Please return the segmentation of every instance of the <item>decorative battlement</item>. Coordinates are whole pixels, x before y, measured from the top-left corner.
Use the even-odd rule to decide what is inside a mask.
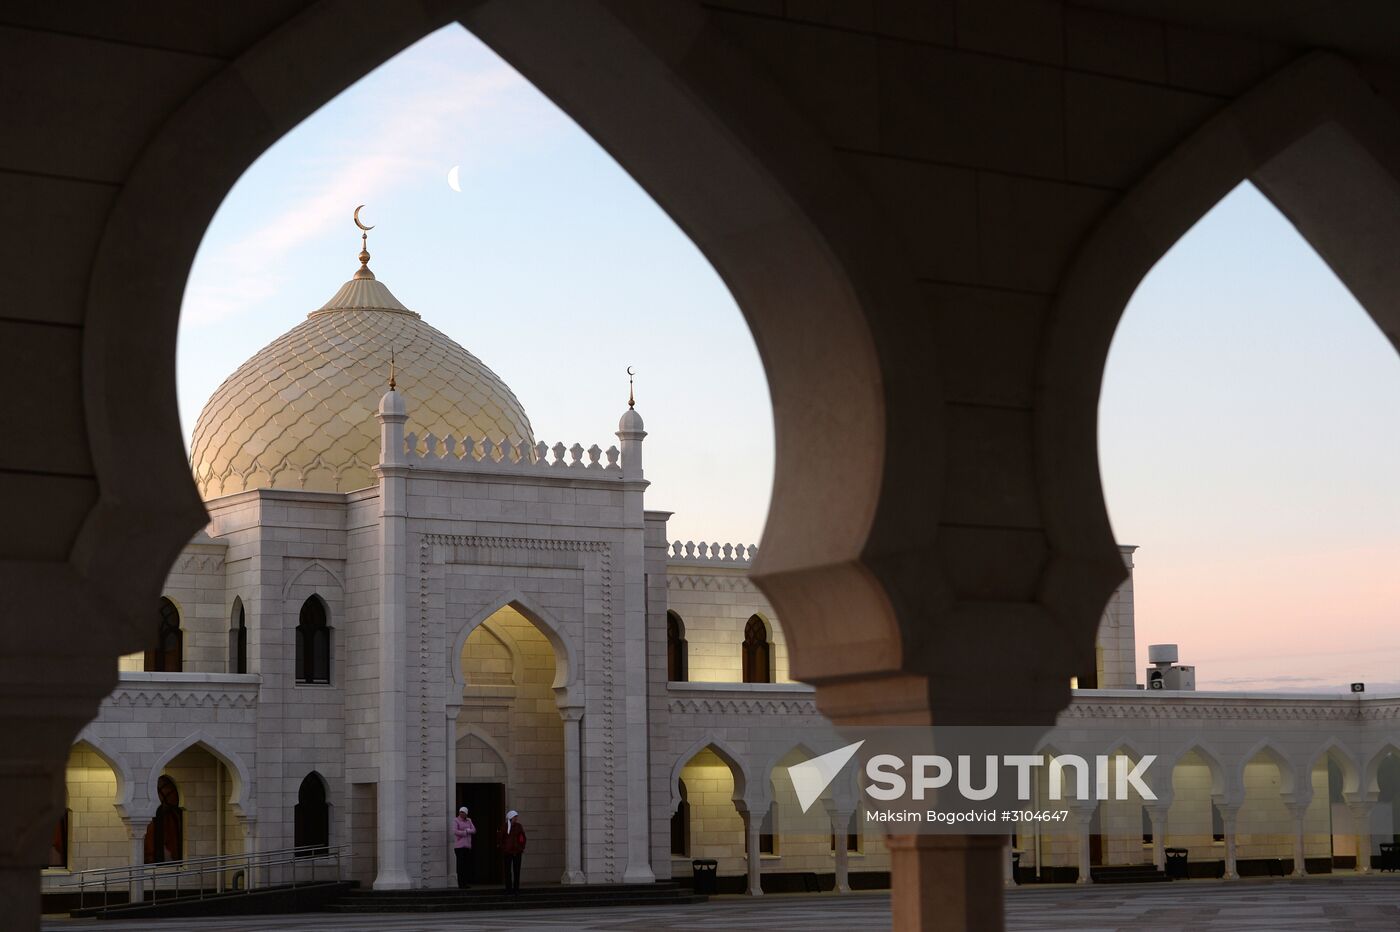
[[[667,562],[673,564],[693,564],[737,567],[749,567],[757,552],[756,545],[708,543],[703,540],[697,544],[692,541],[682,542],[678,540],[672,543]]]
[[[567,448],[562,442],[550,446],[542,442],[531,445],[526,441],[511,443],[504,440],[497,442],[487,438],[478,441],[470,435],[459,442],[452,434],[440,439],[430,432],[420,439],[416,433],[407,433],[404,443],[404,463],[411,466],[499,472],[557,472],[580,473],[596,478],[623,479],[623,469],[618,448],[614,445],[603,451],[596,443],[586,449],[578,442]]]

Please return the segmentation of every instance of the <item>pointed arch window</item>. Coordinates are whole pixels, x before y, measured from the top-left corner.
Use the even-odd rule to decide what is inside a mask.
[[[248,672],[247,655],[247,633],[245,611],[241,598],[236,597],[230,619],[229,640],[228,669],[230,673],[243,674]]]
[[[684,624],[679,614],[673,611],[667,611],[667,673],[669,682],[688,682],[688,646],[685,638]]]
[[[773,683],[772,662],[772,651],[768,636],[767,626],[758,615],[750,616],[745,628],[742,649],[742,682],[747,683]]]
[[[303,779],[298,792],[298,801],[294,808],[294,841],[296,857],[309,857],[327,853],[329,841],[329,808],[324,780],[315,770]]]
[[[183,640],[179,611],[169,599],[161,597],[159,608],[159,615],[154,648],[145,651],[144,668],[146,672],[182,672]]]
[[[159,804],[154,817],[148,827],[144,843],[146,864],[183,860],[183,811],[178,787],[174,779],[168,775],[162,774],[157,780],[157,796]]]
[[[331,639],[325,604],[319,597],[313,595],[303,603],[296,632],[296,682],[307,684],[330,684]]]
[[[688,791],[685,781],[682,779],[678,781],[680,800],[679,804],[671,819],[671,855],[685,857],[689,855],[690,827],[690,805],[688,801]]]

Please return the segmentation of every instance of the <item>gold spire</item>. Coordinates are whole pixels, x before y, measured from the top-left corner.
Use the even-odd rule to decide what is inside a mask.
[[[362,230],[362,249],[358,257],[362,267],[356,271],[353,277],[355,279],[375,279],[374,273],[368,268],[368,263],[371,257],[367,249],[367,231],[373,229],[374,225],[366,226],[360,221],[359,214],[365,205],[361,204],[355,210],[353,216],[355,225]]]
[[[629,399],[628,401],[629,409],[633,409],[635,406],[634,387],[633,381],[634,373],[632,365],[627,367],[627,372],[629,376]]]
[[[392,391],[396,389],[396,374],[395,355],[394,348],[391,346],[391,359],[389,384],[389,389]]]

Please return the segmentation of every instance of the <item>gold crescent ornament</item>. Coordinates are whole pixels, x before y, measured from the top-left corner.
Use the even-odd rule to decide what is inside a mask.
[[[374,225],[367,226],[362,223],[359,218],[360,212],[365,205],[361,204],[355,209],[353,218],[355,225],[363,231],[368,231],[374,229]]]

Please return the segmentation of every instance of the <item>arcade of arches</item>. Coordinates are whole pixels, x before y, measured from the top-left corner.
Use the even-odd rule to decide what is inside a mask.
[[[320,0],[232,6],[214,21],[194,7],[126,3],[99,17],[86,5],[12,5],[0,15],[11,101],[3,166],[9,300],[1,325],[13,386],[3,459],[4,710],[9,733],[0,774],[0,905],[16,929],[38,927],[37,872],[50,849],[72,742],[112,692],[139,710],[141,677],[185,677],[202,650],[226,672],[231,599],[219,601],[217,628],[199,634],[184,611],[184,672],[118,672],[117,657],[150,649],[151,613],[175,559],[222,560],[218,540],[190,536],[214,519],[238,536],[257,523],[257,496],[205,510],[182,452],[173,391],[174,339],[182,287],[201,234],[238,175],[285,131],[366,71],[432,30],[458,20],[506,58],[590,132],[689,233],[732,290],[752,329],[771,384],[778,455],[771,511],[753,577],[786,631],[777,673],[813,685],[822,711],[835,722],[1050,722],[1070,702],[1069,679],[1092,666],[1101,611],[1126,572],[1107,523],[1097,474],[1095,421],[1098,386],[1116,318],[1143,274],[1217,199],[1248,178],[1298,227],[1394,342],[1400,331],[1400,119],[1400,46],[1384,3],[1360,2],[1282,17],[1268,4],[996,2],[962,6],[899,0],[837,4],[676,0],[661,13],[653,3],[453,0],[354,6]],[[386,615],[388,655],[362,658],[352,600],[329,563],[287,558],[274,585],[228,576],[248,612],[248,673],[180,691],[235,718],[247,717],[258,688],[236,678],[291,674],[295,615],[313,592],[327,597],[329,683],[303,683],[308,727],[357,734],[373,705],[325,701],[366,669],[407,670],[406,607]],[[893,911],[897,928],[1000,929],[1004,851],[1001,839],[890,837]],[[434,806],[447,811],[445,776],[408,753],[405,732],[389,730],[384,759],[408,761],[373,771],[357,746],[323,778],[347,789],[340,813],[353,826],[362,809],[404,811],[429,779]],[[653,778],[616,825],[617,849],[579,870],[642,877],[623,852],[652,848],[665,863],[672,789]],[[255,771],[231,774],[229,803],[243,833],[283,832],[316,748],[286,740],[287,765],[307,766],[255,809],[244,805]],[[539,601],[603,570],[594,543],[576,537],[576,549],[499,551],[549,578]],[[432,543],[422,578],[442,592],[502,592],[456,569],[482,557],[468,539]],[[391,885],[447,854],[379,823],[375,872]],[[119,778],[133,824],[155,813],[159,772]],[[573,708],[607,717],[556,680],[569,772]],[[228,826],[220,809],[172,771],[181,806],[207,805],[203,826]],[[607,708],[643,709],[649,684],[618,678]],[[641,558],[647,520],[637,508],[622,546]],[[257,758],[259,740],[218,752],[225,766]],[[408,546],[393,513],[382,527],[391,553]],[[1254,802],[1219,814],[1228,839]],[[584,758],[579,783],[619,778]],[[1276,760],[1250,764],[1245,786],[1260,786]],[[1344,792],[1369,794],[1371,774],[1351,772]],[[449,645],[449,618],[430,612],[431,634]],[[665,680],[664,637],[644,667]],[[384,408],[390,435],[415,409]],[[406,478],[387,476],[388,495],[408,495]],[[578,590],[577,604],[602,609],[596,592]],[[440,704],[432,740],[448,740]],[[619,430],[640,445],[641,423]],[[642,631],[641,614],[615,621]]]

